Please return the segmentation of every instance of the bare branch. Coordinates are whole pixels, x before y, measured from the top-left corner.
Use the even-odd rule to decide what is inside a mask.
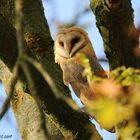
[[[17,35],[17,39],[19,51],[19,57],[20,55],[19,59],[21,58],[22,61],[21,64],[20,64],[25,74],[29,85],[30,91],[32,95],[35,99],[37,103],[39,110],[40,110],[42,123],[41,125],[45,133],[46,137],[47,138],[49,139],[50,137],[47,130],[46,126],[46,122],[44,114],[41,107],[39,98],[35,88],[35,85],[31,76],[30,71],[27,64],[24,61],[24,59],[22,59],[22,55],[23,56],[25,52],[24,53],[24,49],[26,45],[24,37],[24,32],[23,19],[23,15],[22,11],[23,7],[22,8],[23,4],[22,5],[23,1],[16,0],[15,2],[16,14],[16,23]]]
[[[24,31],[23,20],[23,16],[22,9],[23,3],[22,5],[23,1],[21,0],[20,1],[18,0],[15,1],[16,16],[16,25],[17,33],[16,31],[17,36],[17,40],[19,52],[20,53],[18,54],[22,56],[24,47],[25,47],[25,41],[23,33]]]
[[[98,59],[99,62],[106,62],[107,64],[108,60],[106,59],[101,57],[101,58]]]
[[[16,64],[13,70],[13,75],[11,79],[11,83],[10,81],[11,84],[8,92],[8,96],[5,101],[1,109],[0,110],[0,120],[1,120],[7,111],[9,107],[11,99],[14,93],[15,86],[17,81],[18,75],[19,61],[19,59],[16,63]]]
[[[31,74],[27,64],[24,62],[21,64],[21,66],[24,72],[28,82],[31,95],[33,96],[36,101],[37,104],[40,112],[41,118],[42,122],[41,120],[42,124],[41,125],[45,133],[46,137],[46,138],[50,139],[50,137],[46,127],[46,122],[44,113],[41,107],[41,106],[38,94],[35,86],[34,81],[31,76]]]
[[[77,110],[80,108],[76,105],[76,104],[72,99],[65,96],[63,96],[63,95],[57,87],[53,81],[53,80],[49,74],[43,67],[41,64],[30,57],[26,56],[24,56],[25,60],[26,60],[30,63],[41,73],[45,80],[49,85],[51,89],[57,98],[60,98],[67,102],[71,107]]]
[[[23,45],[24,41],[23,42],[23,37],[22,33],[21,33],[23,29],[22,26],[22,13],[21,11],[22,7],[21,3],[22,5],[22,1],[16,1],[15,5],[16,9],[17,19],[16,24],[17,22],[17,36],[19,51],[18,58],[13,70],[13,76],[11,80],[11,83],[8,96],[5,101],[1,109],[0,114],[0,119],[2,119],[2,118],[7,111],[12,97],[14,93],[15,85],[17,81],[18,77],[18,71],[21,60],[22,52]]]
[[[139,68],[140,58],[135,56],[134,51],[138,46],[138,32],[134,24],[134,18],[131,0],[118,0],[114,2],[107,0],[98,0],[90,0],[90,4],[91,8],[95,15],[96,19],[96,24],[103,39],[104,44],[104,48],[106,56],[109,62],[109,66],[111,70],[123,65],[127,67],[132,67]]]

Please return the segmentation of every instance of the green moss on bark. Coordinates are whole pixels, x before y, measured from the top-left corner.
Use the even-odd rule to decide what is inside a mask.
[[[138,59],[134,54],[134,51],[138,44],[138,34],[134,25],[133,20],[133,11],[132,6],[130,0],[121,0],[121,3],[117,9],[115,10],[110,9],[107,4],[108,3],[105,2],[109,0],[103,1],[105,0],[99,0],[97,3],[97,0],[90,0],[91,2],[91,8],[93,11],[96,17],[96,23],[101,35],[103,39],[104,45],[104,49],[109,62],[110,69],[114,69],[117,67],[124,65],[127,67],[138,67],[140,62],[138,62],[139,57]]]
[[[1,26],[0,31],[0,59],[2,59],[10,69],[12,69],[15,63],[17,56],[18,52],[17,51],[17,46],[16,48],[17,44],[15,30],[12,25],[8,22],[7,21],[1,14],[0,16],[0,28]]]

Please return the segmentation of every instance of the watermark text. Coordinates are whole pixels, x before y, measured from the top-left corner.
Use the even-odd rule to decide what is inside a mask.
[[[5,135],[7,134],[3,135],[5,134],[0,134],[0,140],[3,139],[11,139],[12,137],[12,135]]]

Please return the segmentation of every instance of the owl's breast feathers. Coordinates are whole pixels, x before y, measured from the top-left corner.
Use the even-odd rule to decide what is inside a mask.
[[[61,67],[63,71],[63,78],[64,82],[67,86],[69,83],[72,87],[77,96],[81,99],[82,102],[84,102],[95,97],[91,97],[94,96],[94,95],[95,94],[91,93],[89,85],[87,81],[87,78],[82,75],[84,70],[84,69],[83,65],[78,62],[80,61],[76,61],[78,60],[73,58],[70,61],[69,59],[64,62],[66,63],[63,63],[62,67]],[[100,70],[102,70],[101,68]]]
[[[62,65],[61,69],[62,67],[63,72],[64,82],[67,83],[71,83],[69,84],[73,83],[77,83],[75,82],[81,83],[83,84],[87,82],[86,77],[83,77],[82,74],[84,69],[83,66],[74,59],[73,58],[70,60],[66,60],[66,62]]]

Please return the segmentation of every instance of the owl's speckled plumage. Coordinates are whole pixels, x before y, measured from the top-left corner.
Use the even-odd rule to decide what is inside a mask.
[[[94,51],[91,43],[86,32],[82,29],[77,27],[70,27],[72,28],[63,29],[58,32],[56,36],[54,48],[55,58],[55,62],[59,64],[63,72],[63,80],[65,85],[71,84],[72,87],[74,91],[77,95],[84,103],[86,102],[85,100],[91,96],[90,93],[89,87],[87,81],[88,80],[84,77],[82,75],[84,69],[77,59],[76,54],[79,53],[84,53],[89,60],[89,62],[91,66],[92,71],[96,74],[100,71],[104,71],[98,62],[98,61]]]

